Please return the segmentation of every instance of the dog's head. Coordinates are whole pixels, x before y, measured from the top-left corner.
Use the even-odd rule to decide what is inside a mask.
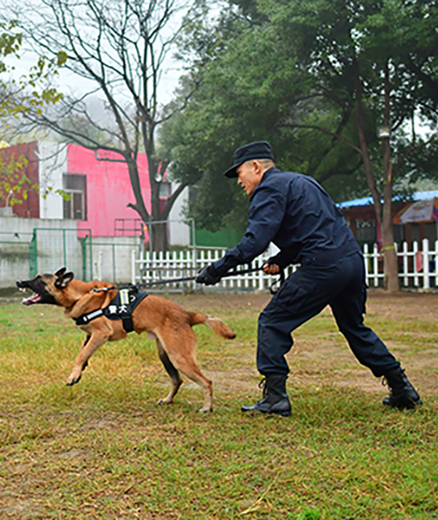
[[[65,267],[58,270],[54,275],[50,274],[43,274],[35,276],[33,279],[26,281],[17,280],[16,284],[19,289],[29,289],[33,291],[33,294],[28,298],[23,299],[22,303],[25,305],[42,304],[48,304],[61,305],[60,296],[69,283],[73,280],[74,276],[72,272],[67,272]]]

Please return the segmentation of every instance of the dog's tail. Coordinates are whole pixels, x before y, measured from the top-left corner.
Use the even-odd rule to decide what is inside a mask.
[[[223,337],[228,339],[232,339],[236,337],[235,333],[228,325],[218,318],[211,316],[206,315],[202,313],[197,313],[191,312],[191,325],[204,324],[213,330],[217,334]]]

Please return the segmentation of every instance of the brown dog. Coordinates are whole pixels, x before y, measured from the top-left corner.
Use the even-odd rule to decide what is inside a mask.
[[[171,391],[160,403],[171,403],[182,383],[180,371],[203,388],[205,396],[204,405],[199,412],[212,412],[212,382],[203,375],[197,364],[195,355],[196,337],[192,329],[193,325],[204,324],[211,328],[214,332],[228,339],[235,338],[235,332],[219,319],[201,313],[189,312],[174,303],[159,297],[142,293],[139,301],[127,321],[120,319],[116,313],[118,306],[112,302],[120,292],[108,283],[103,281],[93,281],[88,283],[73,279],[74,274],[62,268],[53,275],[49,274],[38,275],[29,281],[17,281],[17,286],[21,289],[31,289],[35,294],[23,301],[24,305],[39,304],[52,304],[63,307],[66,316],[75,320],[77,324],[87,335],[81,346],[81,351],[76,361],[75,366],[67,381],[68,386],[75,384],[80,380],[83,370],[92,354],[107,341],[114,341],[127,337],[126,323],[130,324],[136,333],[146,332],[153,336],[156,342],[159,357],[171,379]],[[129,295],[133,300],[135,295]],[[111,311],[116,315],[111,317]],[[124,307],[118,302],[120,308]]]

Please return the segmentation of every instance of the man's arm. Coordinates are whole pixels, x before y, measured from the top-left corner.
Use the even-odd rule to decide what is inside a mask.
[[[287,250],[281,250],[280,252],[273,256],[268,259],[267,264],[274,265],[274,264],[279,266],[279,267],[284,269],[284,268],[288,266],[293,262],[294,258],[294,254]]]
[[[277,233],[282,223],[286,207],[286,194],[269,186],[266,187],[260,186],[254,194],[251,203],[246,234],[237,246],[227,251],[224,257],[208,266],[201,271],[196,281],[210,285],[218,282],[225,273],[238,265],[250,263],[256,257],[264,251]],[[204,275],[209,277],[208,281],[204,281]]]

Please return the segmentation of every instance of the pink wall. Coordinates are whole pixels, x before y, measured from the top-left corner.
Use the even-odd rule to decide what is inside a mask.
[[[134,219],[139,217],[136,211],[127,207],[127,203],[136,203],[132,190],[126,163],[97,160],[94,152],[77,145],[68,145],[67,160],[67,173],[87,175],[87,221],[78,221],[78,229],[91,229],[93,237],[114,235],[114,222],[116,218]],[[150,187],[146,154],[139,154],[139,172],[143,195],[147,209],[150,210]],[[114,153],[99,151],[98,156],[113,159],[120,159],[120,156]]]

